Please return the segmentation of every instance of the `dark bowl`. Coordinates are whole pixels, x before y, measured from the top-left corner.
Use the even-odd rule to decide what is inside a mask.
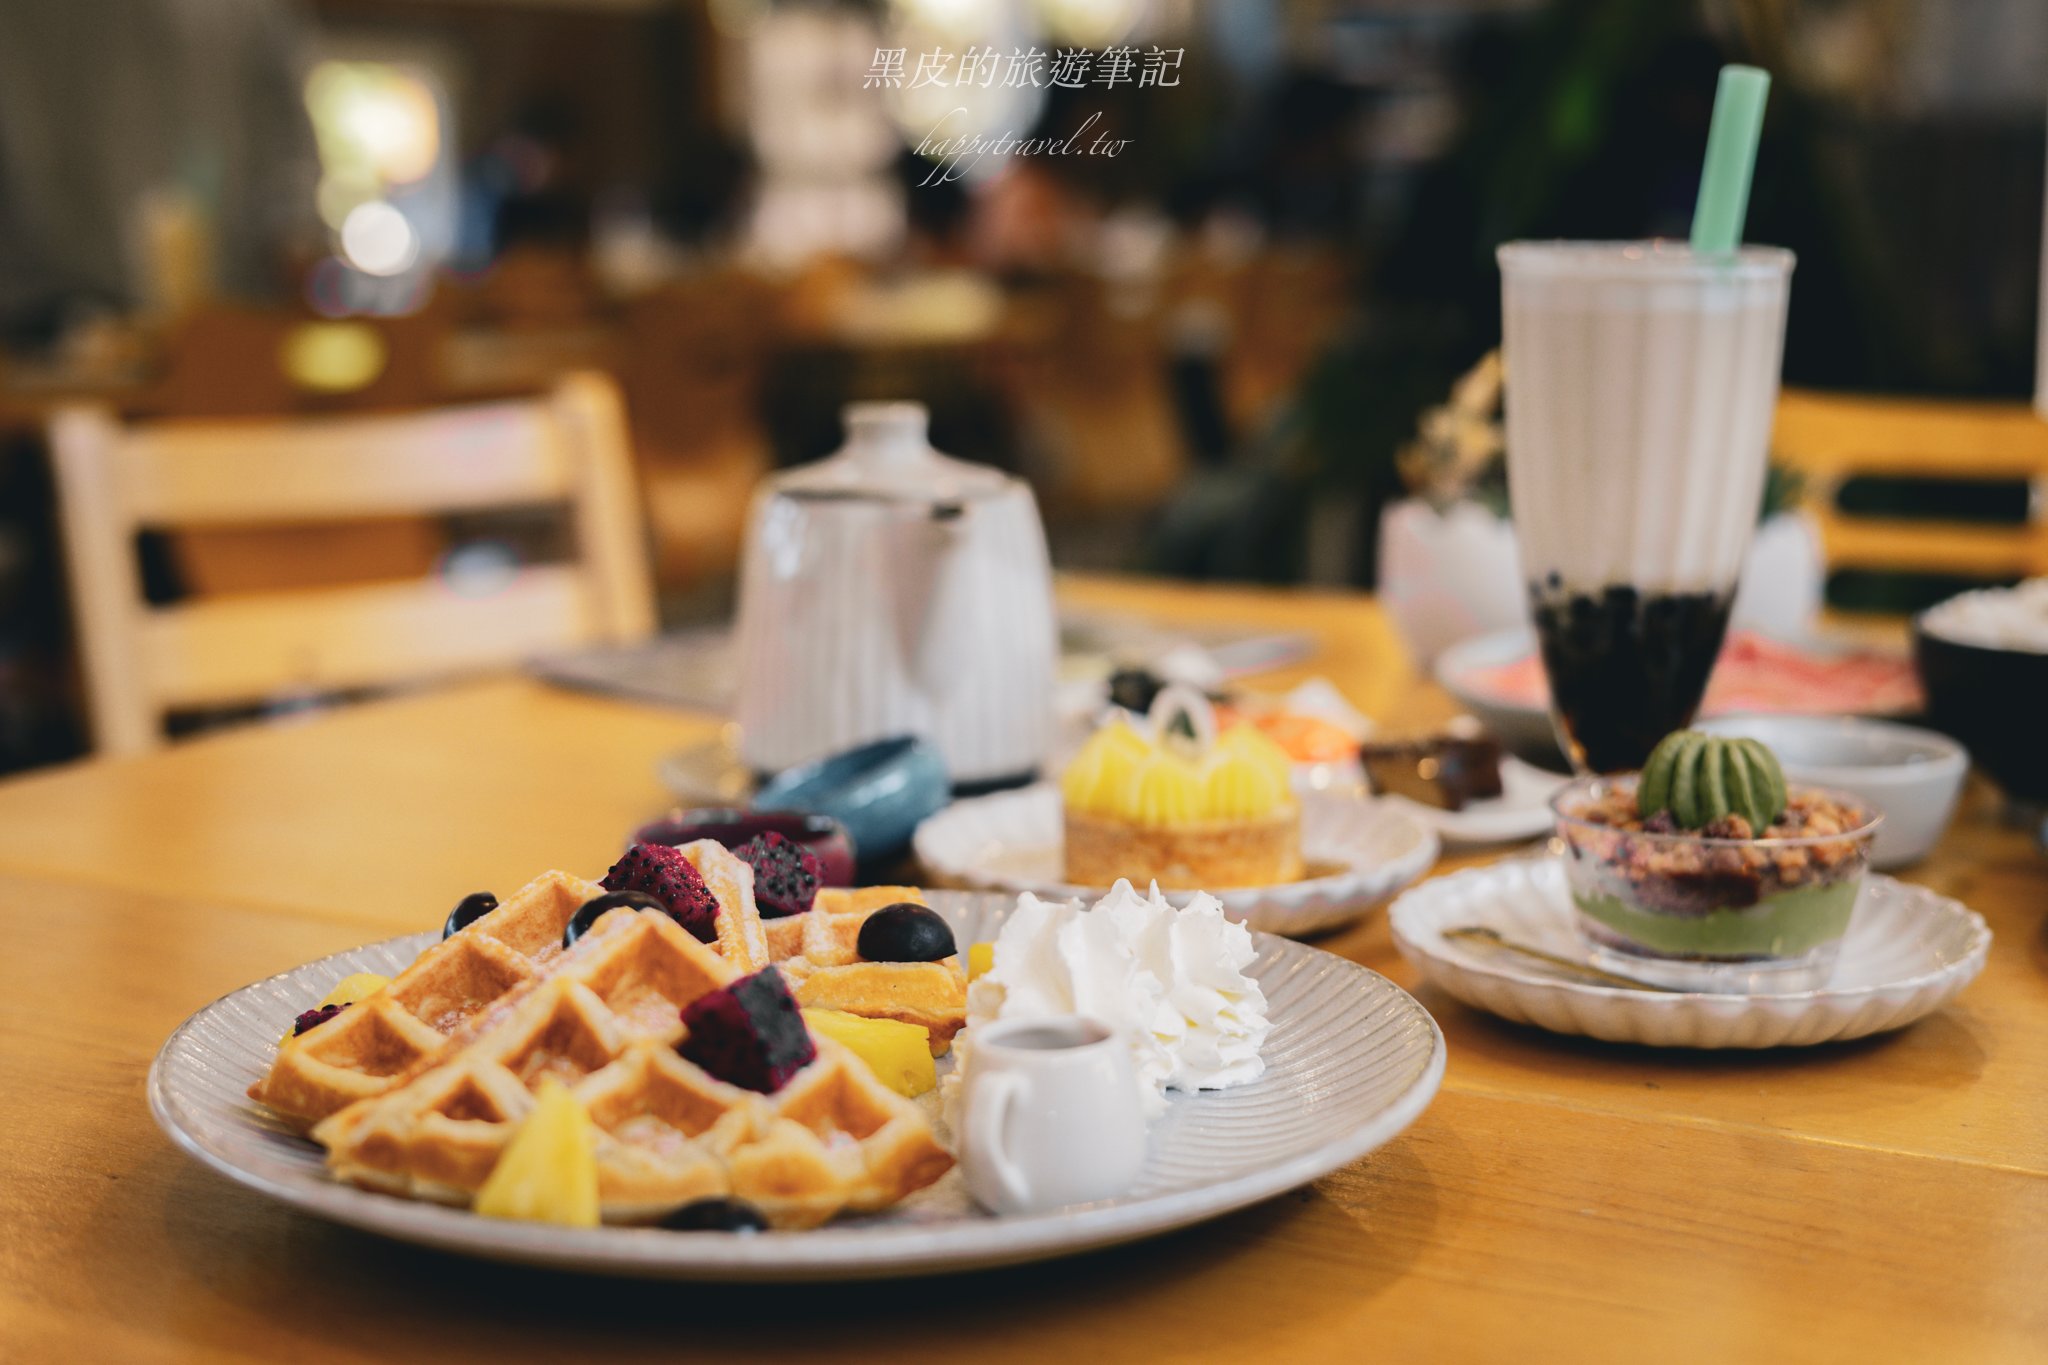
[[[1956,642],[1927,632],[1922,621],[1915,620],[1913,634],[1915,662],[1924,688],[1929,722],[1962,743],[1975,761],[2012,799],[2033,803],[2048,802],[2048,653],[2000,649]]]
[[[732,849],[765,832],[775,832],[808,848],[820,861],[823,886],[851,886],[856,858],[850,834],[840,822],[827,815],[788,810],[721,808],[701,808],[676,811],[635,831],[630,842],[676,845],[710,838]]]
[[[861,862],[872,863],[895,857],[907,849],[917,825],[948,803],[950,786],[944,763],[936,748],[922,739],[906,736],[876,741],[781,772],[760,787],[753,799],[762,808],[811,812],[832,816],[848,829]]]

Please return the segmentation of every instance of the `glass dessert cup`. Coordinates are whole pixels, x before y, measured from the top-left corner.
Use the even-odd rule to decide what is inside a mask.
[[[1632,809],[1636,778],[1580,778],[1551,800],[1574,907],[1574,924],[1597,966],[1652,983],[1682,990],[1734,994],[1775,994],[1819,989],[1830,976],[1855,909],[1881,815],[1844,794],[1811,787],[1792,788],[1794,807],[1819,806],[1840,817],[1838,830],[1771,837],[1715,837],[1693,831],[1632,828],[1585,817],[1618,796]]]

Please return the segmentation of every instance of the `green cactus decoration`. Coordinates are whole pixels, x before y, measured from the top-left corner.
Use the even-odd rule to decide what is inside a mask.
[[[1740,814],[1757,833],[1772,823],[1786,809],[1787,787],[1778,761],[1768,748],[1754,739],[1712,736],[1694,730],[1677,731],[1660,741],[1645,764],[1637,786],[1637,809],[1644,819],[1668,809],[1680,828],[1699,829],[1729,815]]]

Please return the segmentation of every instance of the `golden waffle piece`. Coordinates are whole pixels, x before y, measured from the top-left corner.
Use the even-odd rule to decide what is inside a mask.
[[[771,952],[801,1005],[917,1024],[928,1029],[933,1056],[945,1055],[955,1034],[965,1025],[966,981],[957,955],[931,963],[872,962],[860,957],[857,944],[862,924],[877,909],[903,902],[925,904],[923,892],[913,887],[821,888],[810,911],[803,914],[765,921]]]
[[[314,1129],[335,1175],[366,1187],[447,1202],[466,1202],[483,1183],[547,1077],[559,1077],[585,1106],[595,1124],[600,1212],[607,1222],[648,1221],[699,1198],[729,1196],[754,1204],[776,1227],[812,1227],[841,1212],[879,1211],[935,1180],[953,1164],[920,1108],[882,1085],[855,1055],[826,1038],[815,1039],[818,1057],[772,1096],[723,1083],[677,1053],[683,1005],[745,974],[662,915],[608,915],[565,955],[554,971],[401,1086],[336,1113]]]
[[[305,1033],[284,1040],[269,1072],[247,1092],[301,1129],[354,1102],[389,1089],[399,1077],[441,1049],[450,1034],[521,985],[539,977],[561,954],[563,929],[582,903],[605,892],[602,886],[557,870],[536,877],[490,912],[426,950],[387,986]]]
[[[695,868],[719,904],[715,948],[745,976],[770,964],[772,959],[764,926],[754,895],[754,872],[750,865],[715,840],[703,839],[680,846],[679,850]]]
[[[568,922],[586,901],[607,893],[602,885],[553,870],[534,879],[498,907],[424,952],[386,987],[320,1025],[282,1043],[270,1071],[247,1092],[302,1129],[356,1101],[383,1092],[436,1055],[470,1021],[548,971],[562,955],[561,939]],[[770,963],[768,944],[753,896],[751,867],[717,843],[706,839],[681,848],[719,903],[716,949],[745,974]]]

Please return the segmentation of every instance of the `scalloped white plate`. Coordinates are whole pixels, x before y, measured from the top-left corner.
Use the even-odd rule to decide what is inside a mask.
[[[337,1184],[325,1175],[319,1147],[290,1133],[244,1095],[270,1063],[284,1022],[350,972],[396,973],[433,939],[425,934],[373,944],[316,961],[228,995],[194,1015],[167,1040],[150,1073],[147,1093],[155,1119],[183,1150],[236,1182],[317,1216],[404,1240],[483,1257],[587,1272],[689,1280],[735,1281],[864,1279],[964,1271],[1062,1256],[1162,1233],[1260,1202],[1347,1165],[1393,1139],[1423,1112],[1441,1083],[1445,1044],[1428,1012],[1398,987],[1351,961],[1273,936],[1259,935],[1252,973],[1270,1000],[1265,1075],[1247,1087],[1171,1097],[1168,1112],[1152,1127],[1147,1164],[1128,1196],[1044,1215],[996,1218],[973,1206],[957,1171],[886,1213],[813,1230],[745,1236],[619,1227],[578,1229],[502,1221]],[[938,892],[929,896],[964,944],[989,939],[1014,903],[1011,897]]]
[[[1263,887],[1210,889],[1228,915],[1259,931],[1297,936],[1327,931],[1362,917],[1376,904],[1423,876],[1437,859],[1439,838],[1408,804],[1344,793],[1302,793],[1302,853],[1307,864],[1335,868],[1329,874]],[[1014,791],[956,802],[918,826],[913,847],[924,868],[939,881],[965,887],[1097,900],[1109,888],[1083,887],[1063,881],[1063,802],[1056,786],[1040,784]],[[1193,892],[1167,892],[1169,900],[1184,902]]]
[[[1548,834],[1556,822],[1548,802],[1571,778],[1541,769],[1510,755],[1504,756],[1500,766],[1503,790],[1501,797],[1470,802],[1461,810],[1453,811],[1430,807],[1396,796],[1387,799],[1402,802],[1434,830],[1445,844],[1456,846],[1482,845],[1531,840]]]
[[[1825,988],[1766,996],[1642,991],[1579,982],[1486,947],[1443,938],[1443,930],[1468,925],[1490,926],[1507,939],[1577,959],[1585,954],[1571,923],[1571,908],[1563,865],[1553,858],[1512,861],[1451,874],[1405,893],[1389,911],[1398,950],[1428,979],[1464,1003],[1519,1023],[1616,1042],[1705,1049],[1798,1046],[1855,1038],[1904,1026],[1943,1006],[1979,974],[1985,962],[1992,934],[1982,918],[1955,900],[1881,875],[1868,875],[1833,975]]]

